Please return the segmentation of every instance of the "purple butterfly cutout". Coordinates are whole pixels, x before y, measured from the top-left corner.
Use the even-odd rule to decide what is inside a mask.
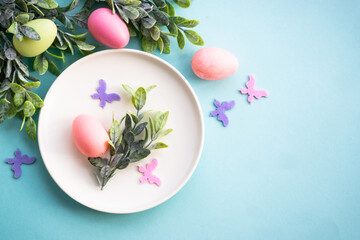
[[[244,88],[239,91],[243,94],[248,94],[248,102],[250,103],[253,101],[254,97],[258,99],[261,97],[267,97],[268,95],[266,91],[264,90],[256,90],[254,89],[255,81],[255,77],[251,75],[249,76],[249,80],[246,84],[247,88]]]
[[[227,102],[225,101],[220,104],[220,102],[219,101],[215,99],[214,104],[217,108],[217,109],[211,112],[211,116],[214,117],[218,116],[217,117],[218,121],[220,121],[222,122],[224,127],[228,126],[229,122],[229,120],[225,113],[228,110],[232,109],[235,105],[235,101]]]
[[[146,168],[142,166],[138,166],[138,171],[142,173],[143,175],[140,179],[140,183],[144,183],[147,181],[151,184],[156,184],[157,186],[161,186],[161,181],[158,177],[153,175],[152,172],[157,166],[158,165],[158,161],[157,159],[153,159],[153,161],[147,164],[146,163]]]
[[[120,100],[120,96],[118,94],[114,93],[107,94],[106,91],[106,82],[102,79],[101,78],[99,82],[99,86],[97,89],[97,93],[96,93],[90,96],[94,99],[99,99],[100,101],[100,107],[104,108],[106,104],[106,102],[108,102],[110,103],[116,100]]]
[[[22,156],[21,153],[22,152],[18,149],[14,152],[15,158],[8,158],[7,161],[8,164],[12,164],[14,165],[10,168],[14,171],[14,178],[19,178],[21,175],[21,164],[31,164],[35,162],[35,157],[29,157],[26,154]]]

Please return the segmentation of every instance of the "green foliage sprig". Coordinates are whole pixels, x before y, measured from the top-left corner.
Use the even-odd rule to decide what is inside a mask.
[[[119,121],[113,119],[113,122],[109,130],[110,142],[110,158],[104,158],[100,157],[94,158],[88,158],[89,161],[96,169],[95,175],[102,190],[109,180],[115,174],[116,170],[121,170],[126,168],[131,163],[139,161],[145,158],[154,150],[168,147],[165,143],[156,141],[174,131],[172,129],[164,129],[170,112],[164,112],[158,111],[154,116],[150,116],[148,111],[142,111],[146,103],[148,93],[157,86],[154,85],[147,88],[140,87],[135,92],[129,85],[123,85],[123,87],[131,96],[132,104],[136,111],[135,113],[129,112]],[[124,121],[124,127],[121,131],[121,126]],[[146,115],[148,115],[146,120],[145,121]]]
[[[0,123],[17,116],[23,120],[20,130],[25,126],[27,133],[32,140],[36,140],[36,126],[33,116],[44,104],[42,99],[32,91],[40,86],[40,80],[29,74],[29,66],[22,61],[22,56],[15,49],[11,40],[13,34],[20,42],[26,37],[35,40],[41,40],[39,35],[33,28],[23,25],[34,19],[44,18],[52,20],[56,23],[58,30],[56,38],[50,49],[34,58],[33,67],[41,76],[48,70],[54,74],[59,75],[60,71],[58,67],[52,59],[56,58],[62,59],[65,64],[65,53],[69,52],[73,55],[75,45],[83,55],[89,54],[95,47],[85,42],[85,34],[78,35],[74,35],[76,23],[79,17],[78,15],[70,16],[69,12],[76,8],[80,0],[75,0],[65,7],[60,8],[54,0],[1,0],[0,3]]]
[[[162,52],[169,54],[171,52],[170,47],[170,37],[176,38],[179,48],[183,49],[185,45],[185,36],[192,44],[196,45],[203,46],[204,42],[203,38],[196,32],[190,29],[195,27],[199,24],[199,20],[190,20],[179,16],[175,16],[175,8],[169,1],[165,0],[96,0],[99,2],[106,2],[108,6],[113,12],[118,14],[126,23],[131,37],[138,36],[141,40],[143,50],[147,52],[151,53],[158,49]],[[183,8],[189,8],[191,3],[190,0],[173,0],[177,5]],[[83,15],[86,15],[88,8],[94,4],[94,0],[88,0],[83,11]]]

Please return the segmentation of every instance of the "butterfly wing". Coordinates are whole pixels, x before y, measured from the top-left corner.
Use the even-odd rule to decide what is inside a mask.
[[[146,169],[142,166],[138,166],[138,171],[142,173],[145,173],[146,171]]]
[[[112,94],[105,94],[105,100],[110,103],[117,100],[120,100],[120,96],[119,95],[115,93],[110,93]]]
[[[14,178],[19,178],[21,175],[21,167],[20,163],[16,163],[10,168],[13,170],[14,174]]]
[[[228,117],[227,117],[225,113],[220,113],[218,116],[218,120],[222,122],[224,127],[226,127],[229,123]]]
[[[266,91],[264,90],[255,90],[254,93],[254,97],[258,99],[261,97],[267,97],[268,95]]]
[[[214,104],[217,108],[221,106],[221,105],[219,101],[215,99],[213,104]]]
[[[251,75],[249,76],[249,80],[246,84],[246,85],[249,90],[254,89],[255,81],[255,77]]]
[[[98,86],[97,91],[100,95],[101,94],[106,92],[106,82],[102,79],[100,79],[99,84],[99,88]]]
[[[153,161],[147,164],[146,167],[148,171],[152,171],[156,168],[158,164],[158,160],[157,159],[153,159]]]
[[[218,111],[219,110],[215,110],[213,111],[209,114],[213,117],[217,116],[219,114]]]
[[[34,163],[36,159],[34,158],[36,157],[28,157],[28,155],[24,154],[26,155],[23,155],[20,159],[21,163],[26,164],[30,164]]]
[[[224,107],[225,110],[229,110],[233,108],[235,105],[235,101],[230,101],[232,102],[223,102],[222,107]]]
[[[156,186],[161,186],[161,182],[160,178],[156,177],[158,176],[150,175],[148,179],[149,179],[149,183],[154,184],[158,185]]]

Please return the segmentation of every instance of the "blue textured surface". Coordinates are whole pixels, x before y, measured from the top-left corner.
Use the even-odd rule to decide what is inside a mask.
[[[0,239],[7,239],[181,239],[337,239],[360,239],[360,105],[360,2],[356,0],[303,0],[252,0],[204,1],[194,0],[190,9],[178,9],[176,14],[200,19],[201,23],[196,29],[204,38],[207,46],[221,47],[231,51],[238,57],[240,64],[238,72],[228,79],[212,82],[200,80],[191,71],[190,63],[192,56],[198,48],[187,43],[183,51],[177,50],[174,42],[171,55],[160,56],[180,70],[192,85],[199,98],[205,116],[206,134],[204,150],[197,170],[182,190],[167,202],[148,211],[129,215],[113,215],[94,211],[75,202],[62,192],[49,175],[41,159],[37,144],[29,141],[24,132],[18,134],[20,120],[8,121],[0,126],[0,179]],[[37,156],[35,165],[23,166],[23,176],[17,180],[13,179],[10,165],[5,164],[6,158],[12,157],[17,147],[30,156]],[[214,97],[222,101],[236,100],[236,107],[227,113],[231,124],[226,128],[209,115]],[[269,97],[256,100],[250,105],[246,102],[246,96],[238,94],[238,89],[243,87],[249,74],[254,74],[257,80],[257,87],[268,90]],[[56,77],[48,74],[42,77],[42,85],[38,92],[43,97]],[[137,39],[132,39],[127,48],[139,49],[140,45]],[[68,64],[75,61],[77,55]],[[69,1],[62,0],[62,5]]]

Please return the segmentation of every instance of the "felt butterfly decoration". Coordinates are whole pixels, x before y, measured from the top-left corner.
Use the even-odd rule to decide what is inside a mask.
[[[219,101],[215,99],[214,101],[214,105],[215,105],[217,109],[213,111],[212,111],[210,115],[213,117],[215,117],[217,116],[218,121],[220,121],[222,122],[224,127],[228,126],[229,122],[229,120],[225,113],[228,110],[232,109],[235,105],[235,101],[227,102],[225,101],[220,104],[220,102]]]
[[[106,91],[106,82],[102,79],[101,78],[99,82],[99,86],[97,89],[97,93],[96,93],[90,96],[94,99],[99,99],[100,101],[100,107],[104,108],[106,104],[106,102],[110,103],[117,100],[120,100],[120,96],[118,94],[114,93],[107,94]]]
[[[248,94],[248,102],[250,103],[253,101],[254,97],[258,99],[261,97],[267,97],[268,95],[266,91],[264,90],[256,90],[254,89],[255,81],[255,77],[251,75],[249,76],[249,80],[246,84],[246,88],[241,89],[240,92],[243,94]]]
[[[152,172],[157,166],[158,165],[158,161],[157,159],[153,159],[153,161],[147,164],[146,163],[146,168],[142,166],[138,166],[138,171],[142,173],[143,175],[140,179],[140,183],[144,183],[147,181],[151,184],[156,184],[157,186],[161,186],[161,181],[158,177],[153,175]]]
[[[21,153],[20,149],[16,150],[14,154],[15,156],[15,158],[8,158],[7,161],[8,164],[12,164],[14,165],[10,168],[14,171],[14,178],[19,178],[21,175],[21,165],[24,164],[31,164],[35,162],[35,157],[29,157],[26,154],[22,156]]]

